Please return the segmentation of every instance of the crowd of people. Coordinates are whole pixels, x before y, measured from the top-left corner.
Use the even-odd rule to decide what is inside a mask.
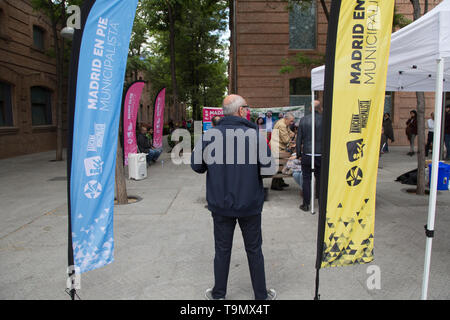
[[[273,121],[272,112],[268,111],[264,116],[260,116],[255,120],[258,130],[266,136],[271,149],[277,148],[280,159],[288,160],[284,166],[282,174],[287,175],[292,175],[295,181],[301,188],[302,203],[299,208],[304,211],[310,211],[311,185],[312,174],[311,165],[313,156],[312,151],[312,115],[311,113],[296,122],[293,114],[289,112],[279,114],[279,120]],[[318,194],[320,177],[321,152],[322,138],[322,108],[319,100],[314,100],[315,120],[314,163],[314,174],[316,181],[316,195]],[[282,191],[284,188],[289,186],[282,177],[272,177],[271,190]],[[272,135],[273,130],[277,130],[278,135]]]

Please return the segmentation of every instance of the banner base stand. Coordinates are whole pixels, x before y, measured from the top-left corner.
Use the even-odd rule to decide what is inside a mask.
[[[76,300],[75,297],[79,298],[78,299],[78,300],[82,300],[81,299],[76,292],[76,289],[73,289],[69,290],[68,287],[65,291],[70,297],[72,301]]]

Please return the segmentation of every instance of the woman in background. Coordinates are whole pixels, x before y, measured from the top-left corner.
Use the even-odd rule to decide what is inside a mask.
[[[391,142],[394,142],[394,134],[393,130],[392,121],[389,113],[385,113],[384,115],[383,122],[383,128],[385,139],[385,145],[383,149],[382,150],[383,154],[385,152],[389,152],[388,144],[388,140],[391,140]]]
[[[415,138],[417,135],[417,113],[415,110],[411,110],[410,113],[410,118],[407,120],[406,125],[407,125],[406,130],[406,134],[410,143],[410,152],[408,152],[408,155],[413,156],[415,153],[414,148],[414,144]]]

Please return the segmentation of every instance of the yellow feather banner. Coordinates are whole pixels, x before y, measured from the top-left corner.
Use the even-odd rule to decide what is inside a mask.
[[[324,144],[322,160],[318,246],[316,268],[340,266],[367,263],[373,260],[375,209],[376,187],[387,71],[393,15],[394,1],[378,0],[365,1],[361,0],[333,1],[328,36],[324,100]]]

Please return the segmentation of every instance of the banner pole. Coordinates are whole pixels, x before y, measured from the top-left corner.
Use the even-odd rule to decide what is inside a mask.
[[[320,300],[320,294],[318,293],[319,289],[319,274],[320,270],[318,267],[316,270],[315,288],[315,293],[314,300]]]
[[[426,244],[425,258],[423,279],[422,288],[422,294],[421,299],[426,300],[427,296],[429,276],[432,245],[432,241],[434,234],[434,228],[436,205],[437,187],[437,183],[439,167],[439,154],[441,125],[442,109],[443,78],[444,62],[442,58],[439,58],[436,65],[437,71],[435,98],[435,118],[439,121],[435,121],[435,125],[433,141],[432,168],[431,175],[430,192],[427,224],[425,227],[427,239]]]
[[[81,15],[81,29],[74,32],[72,43],[72,47],[70,59],[70,64],[68,80],[68,93],[67,100],[68,104],[67,135],[67,171],[67,193],[68,215],[68,270],[67,268],[68,279],[67,283],[71,300],[75,300],[76,292],[74,280],[75,274],[76,273],[75,269],[72,240],[72,223],[71,219],[72,215],[71,208],[71,176],[72,162],[73,140],[73,133],[75,109],[76,93],[79,59],[82,33],[85,25],[88,13],[94,4],[96,0],[90,0],[83,5]]]
[[[312,124],[311,128],[312,132],[311,145],[312,145],[311,168],[312,175],[311,176],[311,214],[314,214],[315,196],[315,116],[314,95],[314,91],[312,91],[311,98],[311,104],[312,120]]]

